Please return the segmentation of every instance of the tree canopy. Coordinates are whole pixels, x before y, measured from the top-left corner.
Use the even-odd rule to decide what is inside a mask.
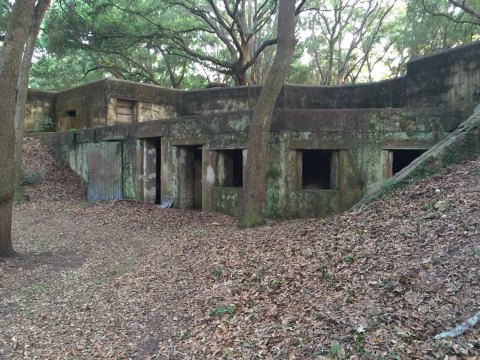
[[[278,12],[278,0],[209,0],[121,1],[56,0],[43,24],[31,76],[30,86],[46,89],[57,89],[76,85],[108,76],[176,88],[199,88],[220,83],[229,86],[262,84],[273,60],[277,41],[274,25]],[[296,0],[298,18],[296,36],[299,40],[287,82],[314,85],[338,85],[376,80],[403,75],[408,60],[479,39],[479,1],[437,0],[409,0],[402,2],[391,0]],[[10,10],[10,1],[0,0],[0,37],[2,33],[3,20]]]

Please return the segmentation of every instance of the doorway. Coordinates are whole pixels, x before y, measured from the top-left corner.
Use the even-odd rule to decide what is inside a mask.
[[[179,146],[179,188],[180,207],[187,209],[202,209],[202,146],[196,145],[190,145],[186,146]]]
[[[157,137],[153,138],[148,138],[142,139],[143,145],[143,157],[142,155],[143,169],[143,202],[157,203],[157,204],[161,203],[161,137]]]

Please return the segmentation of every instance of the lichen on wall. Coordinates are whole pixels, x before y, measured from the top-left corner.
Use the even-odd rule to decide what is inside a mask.
[[[137,109],[137,121],[141,122],[165,119],[169,118],[173,118],[177,116],[176,110],[174,106],[171,106],[167,104],[156,104],[149,102],[145,102],[139,101],[136,103]]]
[[[409,63],[406,77],[377,83],[337,87],[314,87],[286,85],[280,94],[270,133],[264,207],[264,216],[324,216],[348,209],[365,193],[379,187],[392,172],[393,153],[399,150],[418,151],[428,149],[444,139],[460,124],[466,111],[474,106],[480,97],[480,63],[478,59],[480,44],[475,44]],[[151,201],[160,191],[151,185],[154,161],[138,147],[142,139],[161,137],[161,198],[174,196],[174,207],[191,207],[191,193],[201,194],[201,208],[206,211],[219,211],[236,215],[240,206],[242,188],[226,187],[226,165],[222,169],[221,151],[246,149],[249,123],[260,86],[188,91],[180,91],[124,81],[109,79],[55,94],[56,121],[59,130],[78,129],[73,142],[59,133],[55,143],[75,171],[85,175],[85,161],[82,157],[82,143],[103,141],[123,141],[123,184],[125,197]],[[478,129],[465,135],[462,148],[452,148],[429,165],[433,167],[459,159],[477,145]],[[200,171],[202,178],[201,189],[189,190],[192,169],[187,169],[187,158],[192,149],[201,157]],[[119,124],[115,121],[115,99],[133,103],[136,112],[130,123]],[[313,154],[318,156],[330,185],[311,184],[303,180],[314,174],[304,169],[315,167]],[[66,116],[74,107],[76,116]]]

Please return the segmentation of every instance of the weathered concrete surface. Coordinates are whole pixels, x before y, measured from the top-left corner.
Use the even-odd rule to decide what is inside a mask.
[[[43,117],[48,117],[53,123],[55,116],[54,109],[55,103],[56,93],[52,92],[47,92],[31,89],[28,90],[28,91],[25,115],[24,126],[24,132],[48,131],[52,131],[54,129],[40,129],[39,125]]]
[[[423,177],[437,173],[449,165],[463,161],[480,155],[480,108],[475,113],[460,125],[454,132],[431,148],[394,176],[384,183],[378,188],[364,196],[356,205],[358,207],[366,204],[383,195],[397,186],[409,180]]]
[[[252,110],[254,107],[259,94],[261,90],[261,86],[256,86],[252,87],[217,88],[186,91],[184,95],[184,111],[183,115],[190,115],[212,113],[230,112],[235,111]]]
[[[403,77],[374,83],[342,86],[312,86],[284,85],[277,103],[277,109],[302,109],[306,110],[321,109],[370,109],[393,108],[443,108],[461,111],[464,118],[471,113],[480,99],[480,44],[479,42],[409,62],[407,74]],[[34,108],[39,106],[38,98],[43,96],[44,100],[49,102],[51,109],[55,108],[55,119],[57,123],[57,130],[63,131],[75,128],[99,127],[117,124],[117,100],[126,100],[134,102],[135,112],[134,122],[140,122],[193,115],[228,113],[253,109],[261,87],[218,88],[187,91],[183,91],[127,81],[110,79],[99,81],[56,93],[46,93],[42,95],[37,89],[28,102]]]
[[[408,106],[413,107],[433,107],[456,108],[462,110],[462,115],[465,120],[473,111],[475,107],[480,101],[480,41],[472,44],[456,48],[434,55],[427,56],[411,62],[407,63],[407,90]]]
[[[394,155],[401,150],[412,150],[418,152],[429,149],[449,136],[458,126],[480,99],[480,43],[471,45],[411,62],[406,77],[370,84],[335,87],[313,87],[285,85],[278,100],[270,135],[264,214],[269,217],[325,216],[346,210],[368,193],[378,188],[393,171]],[[87,166],[85,154],[85,143],[115,141],[122,143],[123,193],[126,198],[159,203],[166,196],[173,196],[175,207],[194,208],[237,215],[241,205],[243,189],[224,180],[232,177],[222,157],[227,150],[242,150],[245,162],[248,130],[252,113],[260,87],[245,87],[181,91],[117,80],[107,79],[56,94],[54,105],[58,130],[69,130],[55,133],[52,141],[58,155],[85,179]],[[316,151],[322,152],[329,160],[319,165],[320,171],[309,173],[308,168],[317,166],[303,159]],[[331,181],[328,186],[307,186],[303,179],[318,173]],[[441,165],[433,161],[432,167]]]
[[[287,109],[348,109],[371,108],[398,108],[407,106],[406,89],[407,82],[405,78],[399,78],[397,79],[387,80],[374,83],[350,85],[346,85],[341,87],[333,86],[310,86],[286,85],[282,93],[283,107]]]
[[[348,209],[366,192],[375,187],[384,180],[385,149],[406,148],[428,149],[454,129],[458,120],[457,112],[438,109],[347,109],[343,110],[315,110],[310,113],[304,110],[280,110],[276,113],[269,144],[269,165],[266,178],[265,215],[271,217],[324,216]],[[219,211],[234,215],[238,214],[243,188],[221,186],[219,179],[221,172],[218,159],[222,151],[230,149],[244,149],[247,144],[248,129],[251,111],[227,114],[201,115],[132,124],[121,124],[113,126],[55,133],[56,145],[61,144],[61,155],[78,174],[85,176],[86,167],[83,144],[101,141],[120,141],[124,143],[123,151],[124,171],[124,192],[127,197],[153,202],[170,195],[176,199],[175,206],[189,208],[195,207],[194,194],[201,194],[201,208],[206,211]],[[299,154],[306,149],[321,149],[334,151],[339,158],[335,168],[337,183],[334,190],[303,190],[299,184]],[[192,154],[190,150],[201,146],[201,168],[196,171],[202,173],[201,188],[194,190]],[[156,149],[153,139],[158,139],[161,163],[160,169],[156,168]],[[161,190],[157,190],[155,183],[158,176],[161,182]],[[161,191],[159,197],[155,191]]]

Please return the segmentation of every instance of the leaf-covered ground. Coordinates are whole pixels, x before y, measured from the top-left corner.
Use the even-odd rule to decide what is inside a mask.
[[[323,220],[315,219],[269,222],[267,226],[246,230],[237,229],[233,218],[223,215],[173,209],[163,210],[157,206],[127,201],[91,204],[84,201],[85,186],[65,166],[54,160],[48,149],[37,141],[28,141],[25,150],[26,171],[43,173],[43,182],[25,188],[28,201],[14,208],[14,243],[18,257],[0,260],[0,358],[51,359],[202,359],[207,358],[254,359],[480,359],[480,325],[454,339],[434,340],[435,335],[464,321],[480,310],[480,159],[458,165],[432,178],[413,183],[364,208]]]

